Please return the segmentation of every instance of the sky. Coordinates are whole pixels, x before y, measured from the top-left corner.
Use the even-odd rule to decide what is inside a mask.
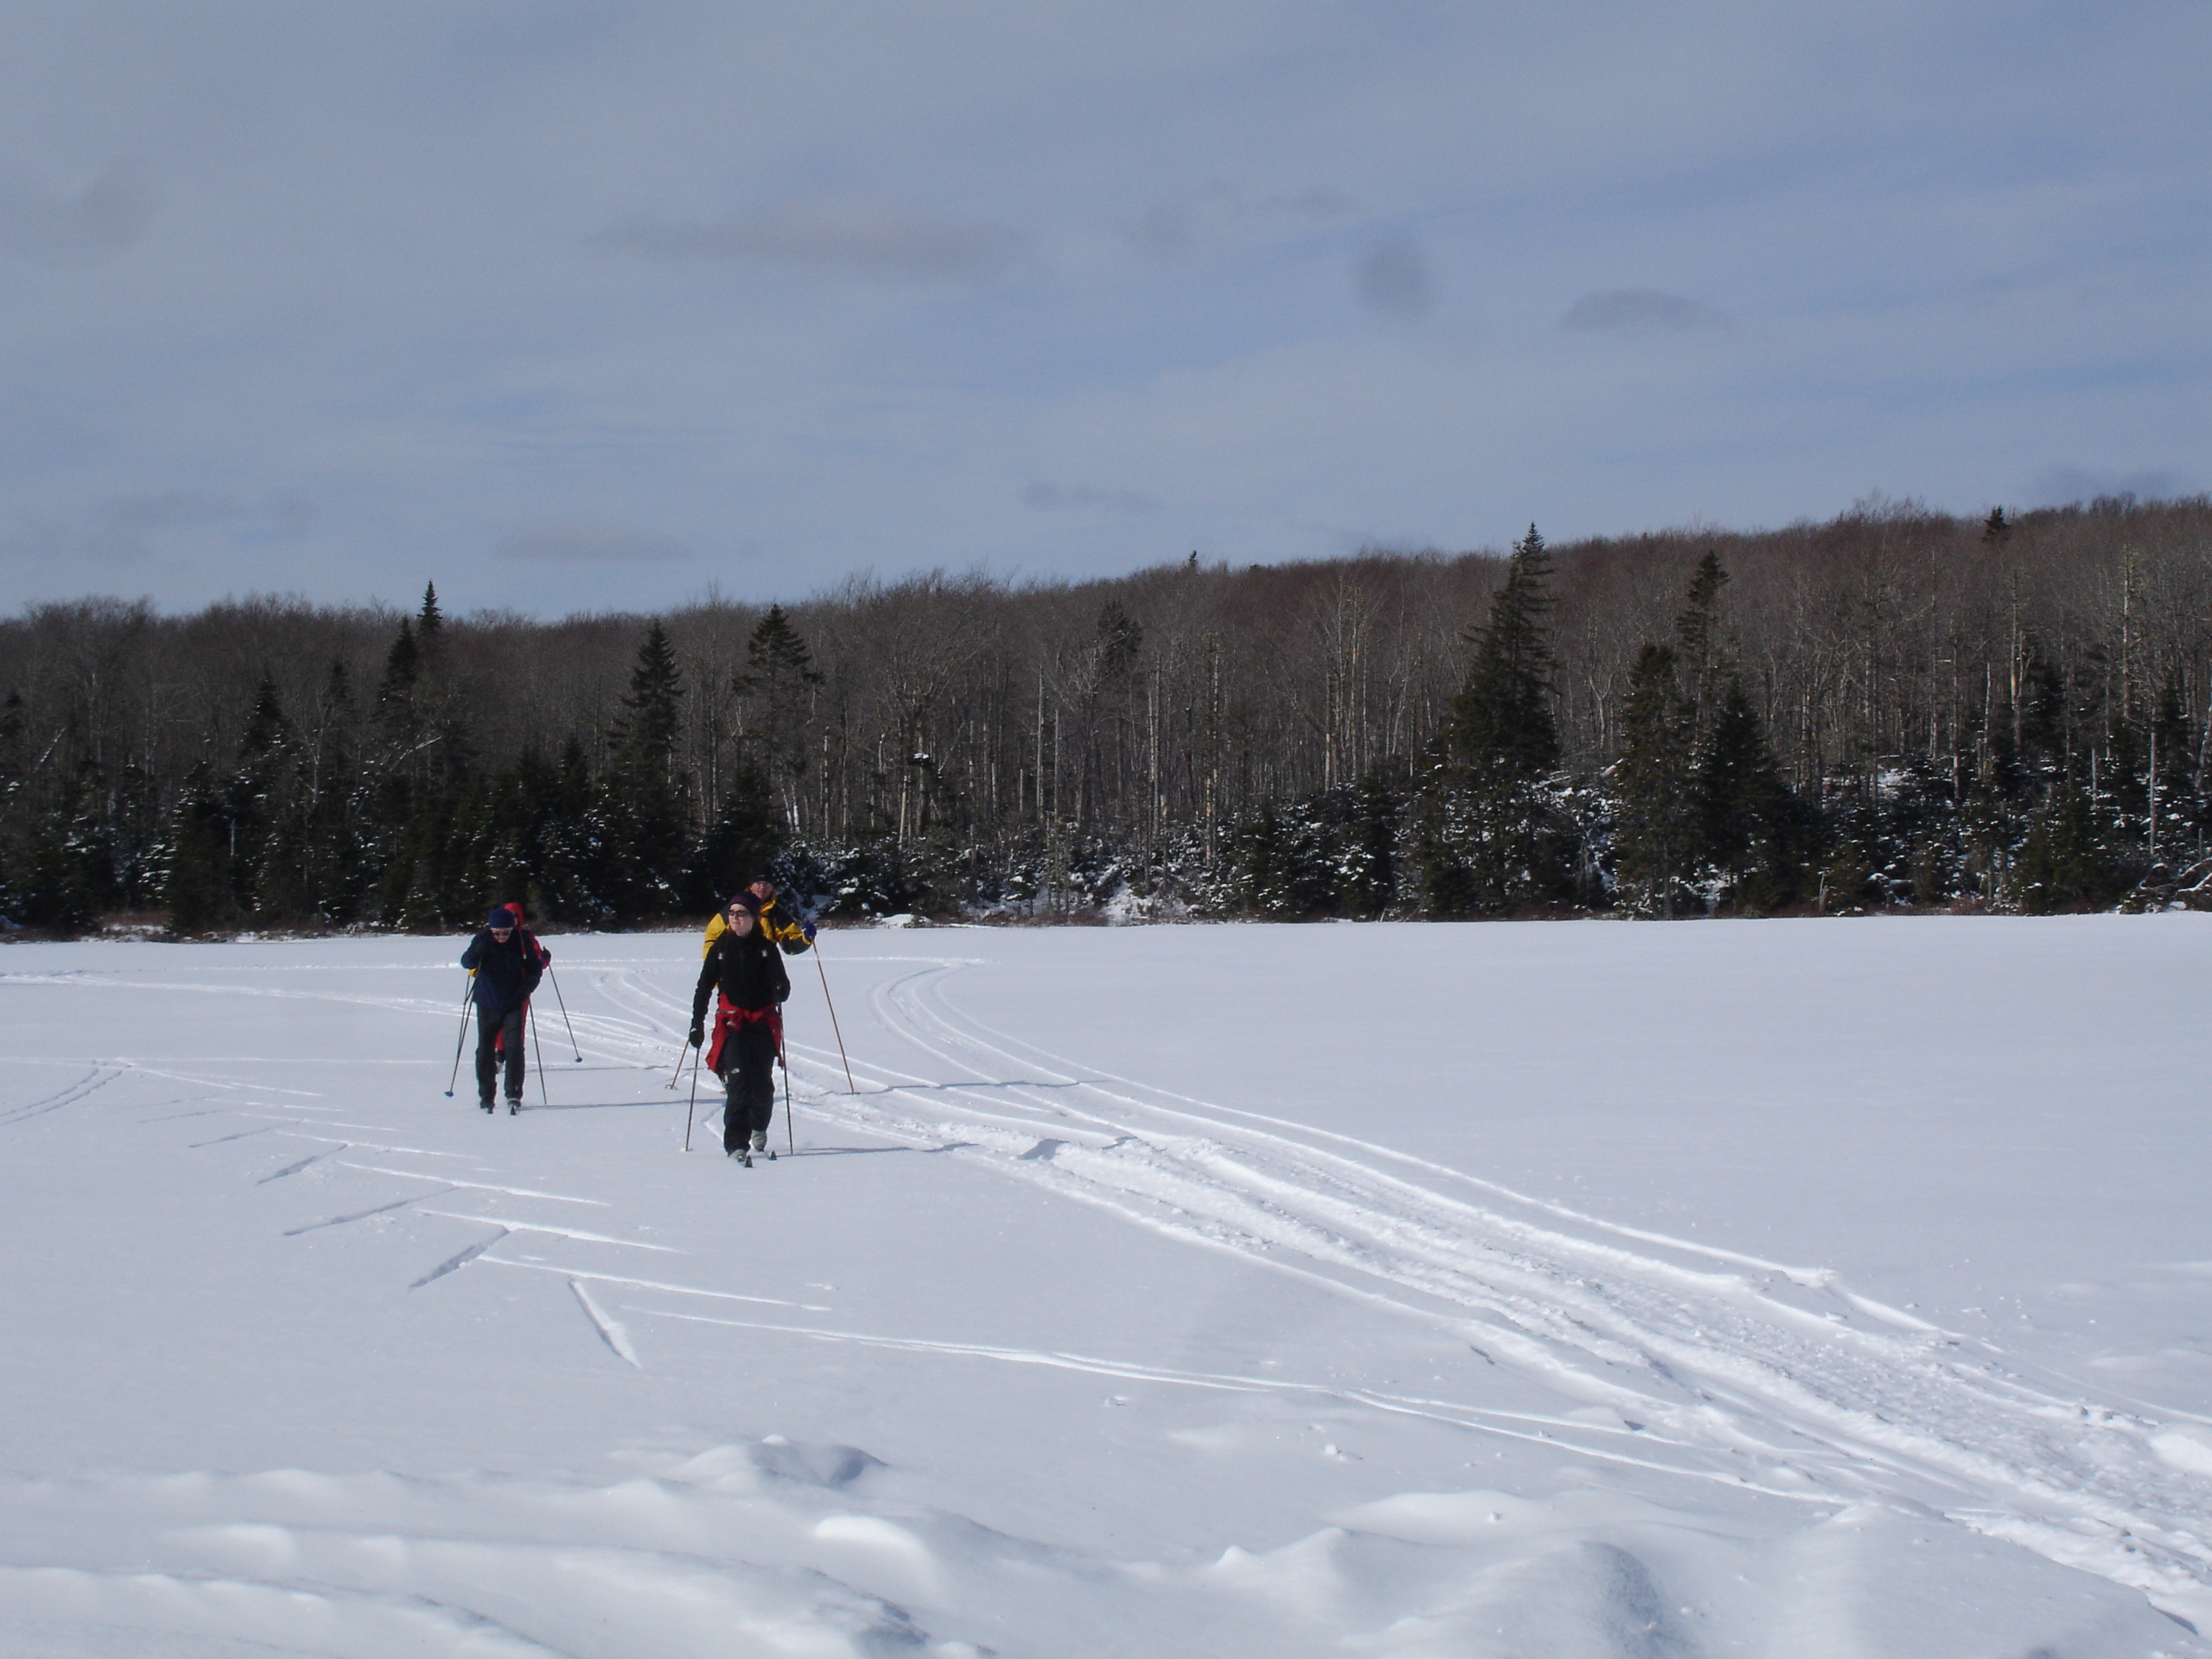
[[[2212,8],[2193,0],[2127,4],[1445,4],[1417,0],[885,5],[471,0],[347,5],[0,2],[0,608],[103,592],[183,610],[254,592],[407,604],[433,579],[449,607],[542,614],[804,597],[857,575],[982,568],[1012,579],[1085,579],[1184,558],[1266,563],[1381,548],[1500,547],[1533,521],[1553,540],[1701,524],[1741,528],[1829,516],[1877,493],[1954,512],[2212,489]]]

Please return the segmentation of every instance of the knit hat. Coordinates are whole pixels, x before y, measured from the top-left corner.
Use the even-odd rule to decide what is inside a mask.
[[[502,905],[493,909],[486,924],[488,930],[514,929],[517,925],[517,919],[511,907]]]
[[[757,918],[761,907],[761,901],[749,891],[741,891],[729,900],[724,908],[742,908]]]

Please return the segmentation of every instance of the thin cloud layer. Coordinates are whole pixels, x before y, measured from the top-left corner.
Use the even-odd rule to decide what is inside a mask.
[[[1001,274],[1019,256],[1025,244],[1020,234],[999,225],[903,212],[879,201],[860,198],[795,201],[756,214],[732,213],[709,222],[685,222],[649,214],[630,215],[594,239],[600,246],[657,261],[753,261],[833,270],[867,277],[898,280],[981,280]]]
[[[64,268],[95,265],[115,258],[143,241],[155,217],[161,201],[149,179],[136,168],[114,165],[82,189],[72,193],[56,191],[29,183],[0,177],[0,252],[37,264]]]
[[[1571,331],[1616,334],[1656,333],[1689,333],[1716,331],[1726,325],[1724,315],[1692,299],[1653,289],[1607,289],[1583,295],[1571,304],[1559,319],[1559,327]]]
[[[167,490],[114,497],[100,504],[84,523],[71,524],[33,520],[0,539],[0,552],[15,560],[128,566],[143,562],[155,553],[167,533],[232,526],[251,530],[247,511],[236,500],[187,490]],[[281,530],[295,504],[286,503],[270,514],[268,527]]]
[[[1085,485],[1064,486],[1040,483],[1030,484],[1022,494],[1024,506],[1041,511],[1095,509],[1129,513],[1150,512],[1158,507],[1158,502],[1150,496],[1133,491],[1100,489]]]
[[[653,565],[683,562],[691,556],[674,538],[610,524],[580,522],[534,526],[513,532],[501,539],[495,549],[501,557],[527,562],[550,565],[604,566]]]
[[[1362,305],[1378,316],[1404,320],[1418,319],[1429,314],[1436,304],[1435,285],[1427,258],[1419,246],[1408,238],[1396,237],[1376,242],[1360,257],[1354,271],[1354,290]]]
[[[2101,498],[2130,497],[2142,501],[2173,500],[2196,493],[2181,474],[2165,469],[2131,471],[2060,464],[2040,468],[2031,479],[2026,494],[2029,505],[2057,507]]]
[[[1358,204],[1344,191],[1320,185],[1252,195],[1225,183],[1215,182],[1200,190],[1155,201],[1118,228],[1122,237],[1139,252],[1159,260],[1180,260],[1206,246],[1302,230],[1347,217],[1358,211]]]

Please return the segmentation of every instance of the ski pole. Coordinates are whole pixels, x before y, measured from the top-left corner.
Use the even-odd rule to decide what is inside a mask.
[[[835,1012],[834,1001],[831,998],[817,941],[816,949],[817,972],[820,977],[838,1046],[848,1083],[848,1093],[858,1093],[854,1085],[848,1056],[842,1038],[842,1032]]]
[[[670,1082],[665,1086],[670,1092],[673,1091],[681,1079],[685,1061],[690,1056],[690,1045],[688,1042],[680,1046],[678,1064],[672,1075]]]
[[[576,1042],[572,1024],[565,1008],[565,1000],[562,995],[557,980],[549,962],[546,968],[546,973],[556,992],[556,1002],[562,1012],[564,1023],[571,1039],[576,1063],[583,1063],[580,1048]]]
[[[536,1063],[541,1087],[541,1103],[550,1106],[550,1100],[547,1097],[542,1053],[542,1047],[538,1043],[533,1008],[526,1001],[526,1015],[529,1026],[532,1047],[536,1053]]]
[[[448,1088],[445,1092],[447,1097],[453,1097],[458,1078],[458,1068],[468,1025],[468,1013],[471,986],[465,981],[464,994],[461,1004],[461,1021],[459,1032],[457,1036],[456,1052]]]
[[[792,1080],[787,1061],[779,1047],[779,1061],[782,1066],[786,1080],[786,1110],[787,1149],[795,1158],[795,1134],[793,1124],[792,1104]]]
[[[697,1063],[695,1057],[692,1071],[692,1079],[690,1103],[687,1106],[686,1132],[684,1149],[687,1153],[690,1148],[693,1118],[696,1109]],[[679,1073],[683,1059],[679,1056]]]

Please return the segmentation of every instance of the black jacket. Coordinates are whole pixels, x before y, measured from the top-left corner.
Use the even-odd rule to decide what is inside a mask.
[[[790,994],[790,984],[779,951],[757,927],[743,937],[728,932],[717,938],[708,949],[695,990],[692,1019],[695,1027],[704,1024],[710,994],[718,988],[738,1008],[753,1012],[781,1004]]]
[[[532,994],[542,976],[541,959],[533,939],[526,944],[526,935],[518,928],[503,945],[487,930],[479,933],[463,954],[459,964],[475,974],[471,996],[477,1006],[499,1015],[520,1005]]]

